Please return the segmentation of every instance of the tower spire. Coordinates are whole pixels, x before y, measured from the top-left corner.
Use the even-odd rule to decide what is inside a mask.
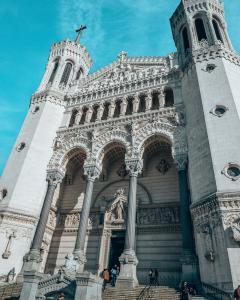
[[[81,25],[79,29],[76,30],[77,36],[75,40],[76,43],[80,43],[80,39],[83,32],[83,31],[87,29],[87,26],[85,25]]]

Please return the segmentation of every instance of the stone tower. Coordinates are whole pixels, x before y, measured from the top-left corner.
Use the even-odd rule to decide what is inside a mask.
[[[224,16],[224,9],[222,1],[216,0],[182,0],[171,19],[172,32],[178,52],[179,62],[182,72],[182,95],[186,110],[188,150],[189,178],[191,194],[191,209],[194,225],[196,248],[199,261],[201,280],[229,291],[240,282],[240,272],[238,266],[240,262],[240,250],[238,244],[240,240],[240,217],[239,213],[240,195],[240,185],[239,181],[240,175],[240,92],[239,86],[240,78],[240,57],[235,53],[228,35],[226,23]]]
[[[25,120],[0,181],[0,204],[1,226],[0,237],[1,241],[0,250],[0,275],[8,273],[11,268],[15,267],[15,272],[19,274],[22,264],[22,258],[29,250],[30,245],[34,232],[37,220],[39,216],[46,191],[46,170],[54,149],[54,140],[58,129],[64,119],[64,108],[65,102],[64,98],[69,87],[68,83],[72,82],[88,74],[92,61],[86,49],[77,42],[66,40],[53,45],[50,54],[46,70],[41,83],[37,91],[32,95],[30,106]],[[11,249],[13,243],[18,252]]]

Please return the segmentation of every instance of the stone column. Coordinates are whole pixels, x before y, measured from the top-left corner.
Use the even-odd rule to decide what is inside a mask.
[[[108,119],[112,119],[114,115],[115,108],[116,104],[115,106],[115,99],[114,102],[111,103],[109,107],[108,118]]]
[[[123,98],[121,103],[120,116],[125,116],[127,107],[127,99],[125,98]]]
[[[84,267],[86,262],[86,258],[84,250],[85,246],[86,233],[87,233],[88,220],[90,212],[92,196],[94,182],[96,178],[98,178],[101,172],[100,168],[98,166],[94,165],[90,164],[92,165],[85,165],[84,168],[84,174],[85,174],[87,178],[85,194],[82,210],[81,214],[80,219],[75,246],[73,254],[74,255],[74,259],[78,262],[77,271],[78,273],[82,273],[84,271]]]
[[[175,156],[175,160],[177,164],[178,172],[179,183],[180,201],[180,215],[182,236],[183,248],[182,256],[181,260],[182,264],[182,280],[196,283],[198,279],[197,263],[195,254],[193,234],[193,228],[191,219],[190,208],[190,196],[188,188],[187,171],[187,155],[183,154]]]
[[[138,285],[138,282],[136,274],[136,267],[138,263],[135,251],[135,244],[136,236],[135,232],[136,228],[136,203],[137,181],[137,175],[141,172],[142,168],[142,163],[140,159],[136,158],[137,159],[126,160],[126,168],[129,172],[129,183],[128,206],[128,214],[126,228],[125,245],[123,254],[121,255],[119,259],[121,266],[120,274],[117,280],[117,285],[116,283],[117,288],[132,288]]]
[[[97,121],[101,121],[103,114],[104,110],[104,106],[103,103],[100,103],[99,107],[97,111]]]
[[[20,297],[20,300],[30,300],[35,299],[36,294],[38,289],[38,283],[41,278],[41,274],[38,272],[40,267],[41,259],[40,250],[42,243],[43,238],[47,223],[52,201],[56,187],[61,182],[63,178],[63,174],[56,172],[49,172],[47,175],[47,179],[48,185],[47,190],[38,223],[33,240],[30,251],[24,258],[23,275],[23,286]]]
[[[133,100],[133,114],[139,113],[138,112],[140,100],[138,95],[136,95]]]
[[[152,96],[150,92],[148,95],[147,93],[147,96],[145,100],[146,102],[146,111],[150,111],[152,108]]]

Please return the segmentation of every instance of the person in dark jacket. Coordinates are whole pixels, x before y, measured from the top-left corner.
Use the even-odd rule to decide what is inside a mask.
[[[159,286],[159,273],[157,269],[155,269],[154,272],[154,282],[155,286]]]
[[[240,300],[240,284],[234,291],[234,297],[236,300]]]
[[[189,300],[189,287],[187,282],[184,282],[181,288],[181,294],[180,292],[181,298],[181,300]]]

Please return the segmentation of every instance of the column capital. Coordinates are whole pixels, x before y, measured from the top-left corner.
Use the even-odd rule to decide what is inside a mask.
[[[83,168],[84,168],[84,175],[86,175],[88,180],[93,181],[94,181],[100,176],[102,169],[101,171],[101,166],[97,164],[92,164],[86,163]]]
[[[186,153],[182,154],[178,154],[174,155],[174,160],[179,171],[183,171],[186,170],[187,167],[188,157]]]
[[[59,182],[60,183],[61,183],[63,178],[64,178],[64,174],[59,171],[55,171],[55,170],[53,171],[49,171],[48,170],[46,179],[49,184],[49,185],[53,186],[57,186]]]
[[[129,175],[131,176],[135,176],[136,177],[142,172],[143,164],[142,160],[138,158],[132,158],[125,161],[126,166],[126,170],[129,171]]]

